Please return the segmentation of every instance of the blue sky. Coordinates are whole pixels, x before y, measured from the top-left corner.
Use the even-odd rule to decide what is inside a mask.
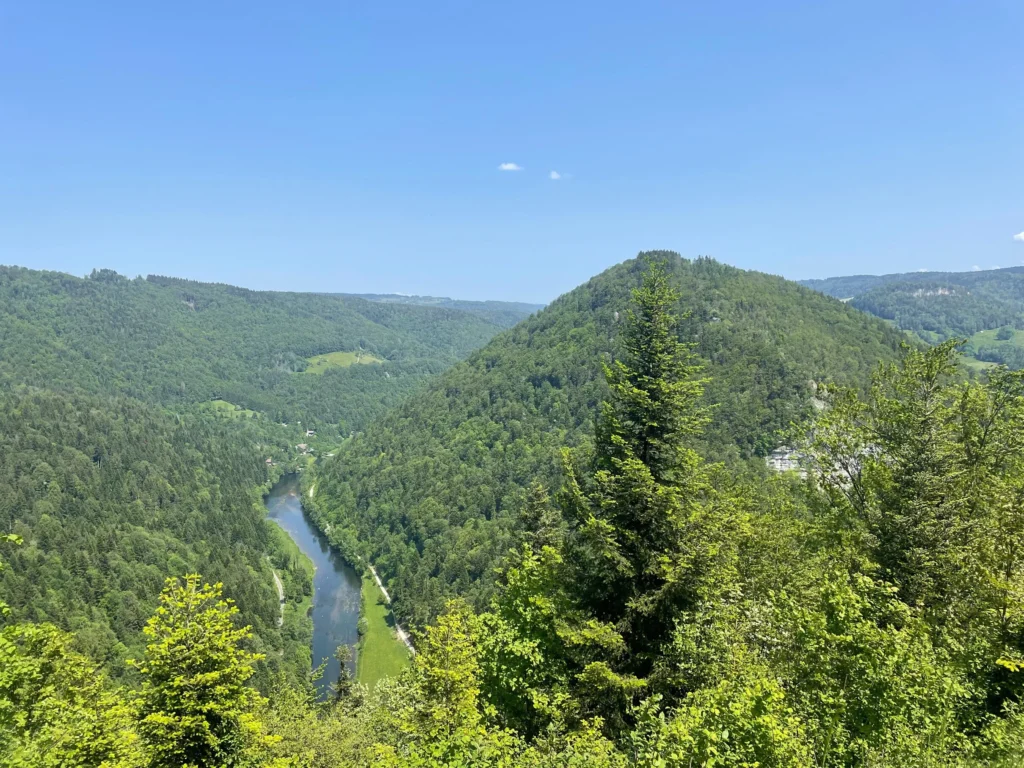
[[[260,288],[397,292],[546,301],[644,248],[666,248],[791,277],[1017,265],[1024,256],[1024,145],[1024,4],[1019,2],[681,3],[294,2],[57,3],[37,0],[0,5],[0,262],[84,274],[96,266],[131,274],[162,273]]]

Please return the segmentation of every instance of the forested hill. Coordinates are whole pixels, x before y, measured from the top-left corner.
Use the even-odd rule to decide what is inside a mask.
[[[346,445],[322,470],[315,504],[338,540],[352,547],[358,541],[393,587],[399,618],[420,625],[436,611],[446,594],[461,593],[479,602],[490,590],[494,567],[512,542],[526,487],[535,478],[555,482],[559,448],[591,439],[593,414],[606,391],[600,363],[610,360],[633,288],[650,259],[666,259],[685,312],[684,334],[707,364],[709,402],[717,404],[706,447],[713,456],[737,461],[766,452],[780,441],[779,432],[810,414],[815,383],[824,379],[863,385],[877,361],[894,359],[902,336],[882,322],[832,299],[777,277],[732,268],[709,259],[685,260],[673,253],[647,253],[607,270],[495,339]]]
[[[444,297],[422,296],[398,294],[334,294],[341,296],[362,299],[375,302],[419,305],[440,307],[468,312],[479,316],[504,328],[511,327],[531,314],[543,308],[544,305],[521,302],[459,300]]]
[[[848,300],[852,306],[882,318],[930,343],[940,342],[956,337],[969,339],[965,353],[979,361],[1008,364],[1012,369],[1024,367],[1024,294],[1024,266],[1000,269],[965,272],[920,272],[879,276],[855,276],[803,281],[804,285],[832,296]]]
[[[357,429],[417,386],[427,375],[437,373],[485,343],[500,327],[478,316],[449,308],[388,304],[316,294],[261,292],[163,277],[129,279],[108,270],[94,271],[89,278],[0,266],[0,373],[27,384],[104,395],[125,395],[163,404],[224,400],[282,421],[303,420],[315,427],[331,425],[343,430]],[[322,358],[322,367],[312,368],[309,358],[330,353],[352,354]]]
[[[145,646],[142,630],[166,578],[197,571],[225,584],[239,605],[242,623],[254,627],[253,646],[268,653],[268,661],[261,667],[260,682],[266,686],[283,663],[297,681],[308,671],[308,649],[275,624],[280,611],[267,556],[272,554],[285,582],[301,591],[304,577],[275,544],[273,528],[265,523],[259,492],[269,479],[264,457],[285,455],[289,442],[262,428],[266,422],[215,418],[201,412],[173,415],[156,406],[123,397],[102,398],[12,386],[4,382],[0,399],[0,532],[19,535],[25,543],[4,552],[8,567],[0,569],[0,600],[11,605],[13,618],[53,623],[76,632],[79,647],[117,676],[127,674],[126,660],[140,655]]]
[[[987,270],[977,270],[969,272],[946,272],[922,271],[881,275],[863,275],[843,276],[821,279],[813,279],[798,281],[802,285],[840,299],[849,299],[862,295],[875,288],[898,283],[914,283],[949,282],[973,288],[980,288],[1007,279],[1014,279],[1014,275],[1024,275],[1024,266]]]

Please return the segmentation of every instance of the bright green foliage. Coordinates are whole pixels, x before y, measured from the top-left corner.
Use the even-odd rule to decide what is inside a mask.
[[[473,728],[480,720],[477,704],[480,695],[479,682],[480,672],[477,645],[479,630],[477,619],[464,605],[454,603],[427,631],[420,644],[420,651],[414,661],[421,702],[417,715],[426,731],[447,738],[460,729]]]
[[[983,383],[954,381],[956,345],[952,341],[923,353],[909,349],[901,366],[881,368],[869,400],[861,403],[848,394],[840,395],[832,412],[823,421],[815,439],[823,485],[838,527],[860,532],[861,553],[879,566],[880,577],[896,586],[901,601],[922,611],[936,642],[969,668],[979,681],[988,675],[1006,676],[994,667],[999,657],[1019,655],[1023,628],[1020,602],[1024,563],[1018,538],[1023,525],[1020,502],[1024,497],[1024,373],[996,371]]]
[[[527,546],[517,560],[511,561],[504,574],[505,583],[489,612],[481,615],[481,671],[484,696],[501,716],[501,721],[524,733],[534,734],[566,704],[569,673],[566,662],[565,639],[570,610],[558,583],[561,559],[556,550],[547,547],[537,554]]]
[[[532,768],[579,767],[610,768],[626,764],[623,757],[599,731],[599,723],[581,721],[569,732],[560,725],[550,727],[531,745],[521,735],[494,722],[496,711],[483,695],[482,677],[495,673],[504,674],[504,668],[492,664],[490,672],[485,671],[490,635],[495,626],[493,617],[477,617],[462,603],[454,602],[422,636],[410,675],[412,685],[406,705],[399,710],[397,729],[391,732],[378,731],[380,738],[374,749],[373,765],[407,768],[446,766],[464,768]],[[546,658],[540,654],[535,657],[536,664],[545,664]],[[512,669],[508,680],[513,681],[516,670]]]
[[[404,720],[401,742],[378,745],[377,765],[414,768],[432,766],[493,766],[499,768],[516,765],[515,756],[521,747],[514,733],[498,728],[487,728],[480,706],[479,621],[463,604],[453,603],[426,632],[421,641],[413,665],[415,685],[413,701]]]
[[[634,765],[652,768],[667,766],[728,766],[732,768],[802,768],[812,764],[812,752],[801,722],[788,705],[783,688],[765,669],[755,666],[735,668],[732,675],[713,687],[699,690],[688,695],[672,713],[667,715],[658,709],[658,697],[649,700],[638,710],[636,730],[628,737]]]
[[[259,695],[246,685],[260,656],[242,649],[241,644],[250,634],[249,627],[237,628],[232,621],[238,612],[230,600],[221,599],[221,585],[202,585],[199,575],[189,575],[182,581],[170,578],[160,598],[160,606],[143,631],[150,640],[144,659],[134,663],[144,677],[139,701],[140,715],[139,730],[152,755],[152,766],[170,768],[256,765],[274,740],[266,735],[255,713],[261,702]]]
[[[142,765],[141,746],[133,729],[132,708],[111,689],[96,664],[72,649],[73,638],[51,625],[18,624],[0,630],[0,764],[14,768],[85,768],[89,767],[126,768]]]
[[[896,589],[861,575],[829,574],[815,594],[816,603],[803,607],[785,596],[777,597],[778,623],[775,630],[785,639],[772,651],[773,660],[791,692],[790,703],[804,720],[820,764],[840,766],[877,764],[882,759],[903,765],[929,765],[928,761],[955,753],[960,746],[956,718],[968,698],[963,683],[942,653],[933,648],[925,624],[913,610],[896,598]]]
[[[1020,548],[1024,491],[1024,373],[997,370],[984,382],[965,382],[955,378],[956,346],[952,341],[925,352],[908,350],[901,365],[881,367],[869,398],[862,401],[849,393],[836,393],[831,411],[822,419],[813,439],[823,503],[822,516],[837,554],[853,572],[849,586],[826,580],[819,608],[795,622],[808,634],[791,653],[791,663],[807,665],[794,686],[803,696],[819,689],[840,716],[824,729],[838,753],[847,748],[864,760],[876,752],[926,762],[927,755],[981,749],[1006,725],[999,720],[1024,694],[1024,677],[1017,662],[1024,654],[1024,560]],[[810,665],[809,659],[828,659],[833,653],[837,666],[829,673],[830,663]],[[808,646],[803,643],[813,636],[831,639]],[[828,718],[819,710],[812,719],[823,725]]]
[[[480,657],[483,695],[494,710],[500,722],[530,736],[555,725],[578,722],[584,714],[595,714],[587,699],[601,700],[601,696],[586,679],[598,670],[592,665],[621,656],[625,649],[621,636],[615,630],[580,611],[564,581],[567,575],[559,551],[547,545],[537,553],[526,545],[522,550],[510,554],[500,590],[493,601],[490,611],[481,615]]]
[[[521,754],[516,764],[518,768],[626,768],[629,762],[625,754],[618,750],[615,745],[601,734],[599,721],[584,721],[568,733],[553,732],[537,740],[535,744]]]

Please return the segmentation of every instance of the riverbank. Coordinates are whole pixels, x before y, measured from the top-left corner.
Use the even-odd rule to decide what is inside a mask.
[[[388,608],[388,612],[396,637],[406,648],[410,655],[415,655],[415,649],[409,636],[401,626],[395,621],[390,609],[391,598],[374,567],[371,565],[368,567],[377,588]]]
[[[305,671],[324,665],[324,672],[315,685],[320,696],[329,696],[329,686],[338,680],[340,665],[335,651],[343,645],[355,650],[359,639],[358,624],[361,600],[361,579],[359,573],[336,551],[303,509],[300,476],[293,473],[283,477],[264,501],[268,517],[292,543],[312,563],[312,573],[305,572],[299,595],[311,593],[311,623],[310,664]],[[350,674],[355,675],[355,663],[349,663]],[[287,593],[290,587],[286,579],[285,586]]]
[[[362,581],[362,602],[360,624],[360,639],[357,657],[357,681],[371,688],[382,678],[398,676],[409,664],[413,650],[397,640],[404,637],[404,632],[396,637],[394,620],[387,599],[375,581],[374,576],[364,574]]]
[[[395,620],[390,607],[390,596],[372,565],[368,564],[358,553],[354,542],[341,539],[326,521],[317,505],[315,476],[309,471],[300,478],[300,500],[309,519],[316,528],[347,561],[363,572],[361,584],[360,635],[356,657],[356,676],[360,682],[372,687],[381,677],[398,675],[407,665],[415,650],[409,636]]]
[[[272,524],[270,530],[273,542],[270,564],[279,600],[283,597],[278,620],[282,639],[281,662],[287,677],[294,684],[302,686],[308,678],[312,663],[313,622],[311,616],[314,571],[314,565],[284,530]]]

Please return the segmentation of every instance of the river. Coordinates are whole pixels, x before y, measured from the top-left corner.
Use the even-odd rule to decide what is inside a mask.
[[[299,475],[289,473],[276,483],[265,500],[268,516],[291,536],[302,552],[310,558],[315,567],[313,606],[312,612],[313,626],[312,659],[314,668],[323,662],[327,662],[325,673],[317,685],[320,695],[326,695],[328,688],[338,677],[339,663],[334,657],[335,648],[343,644],[352,647],[354,660],[360,604],[361,579],[358,573],[352,568],[330,547],[328,542],[304,512],[300,500]],[[354,661],[348,666],[354,677]]]

